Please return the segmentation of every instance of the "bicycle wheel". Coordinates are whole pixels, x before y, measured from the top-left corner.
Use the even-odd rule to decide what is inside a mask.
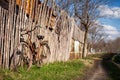
[[[30,54],[30,49],[29,49],[27,44],[23,43],[22,43],[15,49],[14,53],[13,62],[15,71],[16,70],[18,70],[18,67],[20,66],[24,67],[22,66],[27,65],[29,64]],[[20,49],[18,48],[21,47]]]
[[[21,55],[21,51],[17,50],[19,49],[17,47],[14,51],[13,58],[13,63],[15,71],[18,71],[18,66],[20,66],[21,58],[22,60]]]
[[[23,44],[22,48],[23,46],[23,56],[22,54],[23,58],[22,56],[23,65],[27,65],[27,70],[29,70],[33,63],[33,55],[31,50],[28,44],[24,43]]]
[[[49,44],[44,44],[42,48],[41,59],[41,65],[46,62],[48,61],[46,60],[50,57],[51,51],[50,53],[50,49],[48,45]]]

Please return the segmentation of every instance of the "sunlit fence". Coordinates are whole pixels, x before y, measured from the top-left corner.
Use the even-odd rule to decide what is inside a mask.
[[[27,42],[28,40],[31,41],[32,45],[34,42],[34,47],[37,47],[33,49],[36,49],[39,45],[39,41],[36,37],[40,35],[44,36],[44,40],[46,40],[48,41],[48,45],[50,49],[50,54],[45,55],[48,56],[42,61],[45,63],[57,61],[66,61],[69,59],[70,51],[70,45],[72,37],[73,29],[74,24],[72,23],[73,19],[69,17],[67,13],[63,10],[62,10],[58,7],[57,7],[53,1],[46,0],[42,2],[38,0],[32,0],[29,2],[30,0],[9,0],[8,2],[4,0],[0,0],[2,1],[0,3],[6,3],[3,5],[0,4],[0,65],[3,68],[10,68],[14,66],[13,63],[18,60],[16,56],[14,59],[14,55],[17,53],[14,51],[18,50],[18,46],[21,44],[21,40],[22,38]],[[30,53],[27,52],[29,52],[30,45],[28,45],[29,48],[27,49],[26,50],[23,54],[29,54],[30,57]],[[32,51],[31,49],[30,51]],[[33,45],[32,46],[33,48]]]

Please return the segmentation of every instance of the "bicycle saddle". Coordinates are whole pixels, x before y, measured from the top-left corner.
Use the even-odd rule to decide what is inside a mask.
[[[37,35],[38,40],[43,40],[44,38],[44,36],[42,35]]]

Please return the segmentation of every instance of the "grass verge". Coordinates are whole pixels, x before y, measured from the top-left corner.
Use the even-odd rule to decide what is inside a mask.
[[[103,58],[101,57],[105,54],[104,53],[100,53],[98,54],[92,54],[88,55],[85,59],[90,59],[91,60],[95,58]]]
[[[84,63],[84,61],[80,60],[71,60],[73,61],[61,62],[52,63],[48,65],[44,65],[40,68],[39,68],[35,66],[31,66],[33,67],[29,70],[31,71],[27,71],[23,68],[19,68],[19,72],[16,72],[8,70],[2,70],[1,68],[0,73],[0,80],[73,80],[77,78],[82,78],[84,76],[84,72],[87,68],[87,67]]]

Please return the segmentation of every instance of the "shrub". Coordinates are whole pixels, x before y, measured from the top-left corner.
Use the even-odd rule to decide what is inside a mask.
[[[120,64],[120,54],[113,56],[112,60],[117,63]]]

